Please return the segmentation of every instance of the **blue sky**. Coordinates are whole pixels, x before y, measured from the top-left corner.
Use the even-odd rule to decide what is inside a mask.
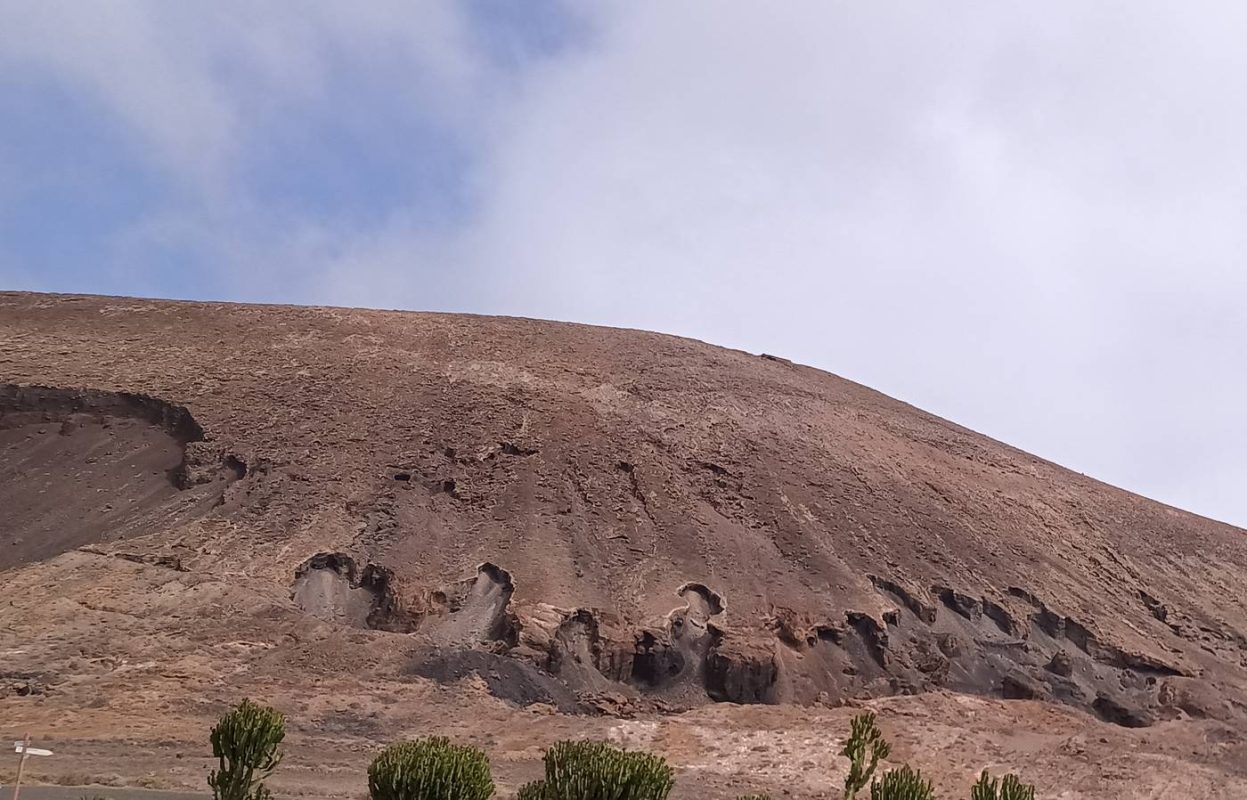
[[[1247,11],[1233,3],[1102,2],[901,4],[693,2],[208,2],[0,0],[0,287],[21,289],[502,313],[662,330],[789,357],[844,375],[1099,478],[1228,521],[1247,523],[1247,429],[1240,411],[1247,388],[1239,352],[1247,335],[1247,156]]]
[[[334,239],[361,236],[396,220],[415,231],[463,224],[472,212],[472,172],[485,147],[489,111],[522,81],[525,72],[575,46],[588,32],[583,20],[555,3],[479,2],[432,5],[377,4],[367,11],[326,4],[303,20],[292,5],[256,11],[245,4],[179,4],[107,2],[96,3],[6,3],[0,6],[0,80],[0,104],[9,123],[0,128],[0,204],[1,273],[9,285],[42,290],[148,294],[164,297],[255,300],[326,300],[310,285],[290,285],[301,265],[291,264],[256,284],[252,267],[238,262],[306,243],[333,251]],[[73,22],[87,8],[92,18]]]

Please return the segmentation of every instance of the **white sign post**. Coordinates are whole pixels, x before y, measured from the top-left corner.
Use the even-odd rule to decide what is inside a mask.
[[[30,737],[28,733],[23,741],[14,742],[15,752],[20,754],[19,763],[12,798],[12,800],[19,800],[19,796],[22,778],[27,757],[32,755],[39,756],[51,756],[53,753],[49,750],[29,747]]]

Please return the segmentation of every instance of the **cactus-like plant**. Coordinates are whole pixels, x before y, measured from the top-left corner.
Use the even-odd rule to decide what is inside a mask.
[[[486,800],[493,795],[494,785],[488,760],[482,751],[473,747],[453,744],[446,737],[428,737],[413,741],[400,742],[387,747],[373,760],[367,773],[370,800]]]
[[[1035,788],[1033,784],[1024,784],[1017,775],[1007,774],[1002,778],[999,800],[1035,800]]]
[[[1035,800],[1035,789],[1033,785],[1023,784],[1015,774],[1008,774],[999,780],[992,779],[985,769],[981,774],[979,779],[971,789],[971,800]]]
[[[870,790],[871,800],[934,800],[934,792],[932,784],[923,778],[920,772],[905,766],[886,772],[881,779],[872,782]]]
[[[272,796],[263,782],[280,763],[282,756],[279,747],[285,732],[283,715],[273,709],[244,699],[240,704],[223,716],[211,732],[210,739],[214,757],[218,759],[219,768],[211,772],[208,778],[215,800],[267,800]]]
[[[850,760],[850,768],[845,780],[844,800],[851,800],[870,783],[880,760],[887,758],[890,752],[890,746],[883,738],[882,732],[877,727],[875,713],[867,712],[854,717],[851,721],[851,729],[850,734],[842,750],[842,754]]]
[[[754,794],[750,795],[741,796],[738,800],[770,800],[769,796],[765,794]]]
[[[545,779],[521,787],[518,800],[665,800],[674,785],[673,771],[661,757],[644,753],[623,751],[601,742],[583,742],[561,741],[552,746],[544,756]]]
[[[521,786],[516,796],[516,800],[545,800],[546,796],[546,783],[542,780],[528,783]]]

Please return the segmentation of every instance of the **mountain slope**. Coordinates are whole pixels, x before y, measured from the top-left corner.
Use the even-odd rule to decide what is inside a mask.
[[[940,689],[1065,703],[1118,725],[1141,726],[1192,715],[1241,720],[1247,705],[1247,534],[1101,484],[830,374],[786,362],[657,334],[515,319],[335,309],[204,304],[0,293],[0,497],[18,511],[0,522],[0,576],[66,576],[86,570],[124,586],[132,568],[156,567],[181,576],[168,617],[147,593],[136,608],[116,600],[125,627],[177,641],[210,672],[231,639],[259,643],[237,658],[296,682],[364,661],[367,674],[456,680],[477,674],[495,695],[514,703],[547,702],[569,711],[683,708],[722,699],[743,703],[827,703]],[[87,641],[45,608],[59,637],[39,655],[50,664]],[[56,680],[89,681],[94,673],[63,666]],[[124,524],[101,524],[100,513],[124,513]],[[40,550],[10,543],[42,536]],[[87,478],[48,482],[50,472]],[[345,654],[337,635],[360,644]]]

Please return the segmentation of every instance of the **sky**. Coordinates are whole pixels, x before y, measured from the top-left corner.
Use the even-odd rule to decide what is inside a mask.
[[[1247,3],[1136,0],[929,3],[519,0],[400,1],[0,0],[0,288],[195,299],[324,304],[517,315],[657,330],[785,357],[834,372],[1099,479],[1219,519],[1247,526]]]

